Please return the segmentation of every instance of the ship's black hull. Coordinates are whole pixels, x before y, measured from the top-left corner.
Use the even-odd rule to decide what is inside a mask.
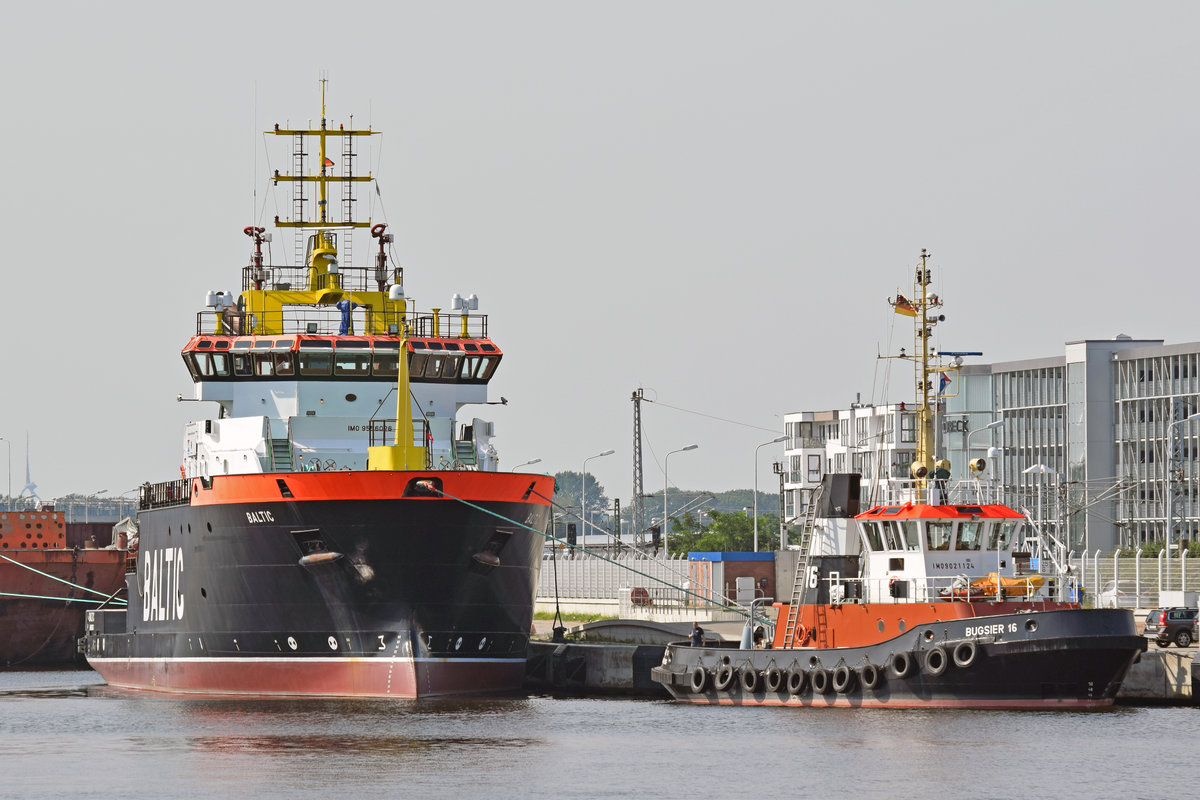
[[[671,645],[651,675],[678,700],[700,704],[775,705],[806,707],[1091,708],[1111,706],[1126,672],[1145,647],[1128,611],[1072,609],[946,621],[920,626],[894,639],[865,647],[746,650]]]
[[[247,491],[247,498],[193,496],[190,504],[142,511],[138,573],[129,575],[129,614],[93,613],[84,645],[89,662],[111,684],[135,688],[211,693],[412,697],[442,694],[507,692],[520,687],[529,633],[548,506],[526,488],[549,478],[488,473],[439,473],[447,496],[403,496],[406,473],[368,473],[357,481],[332,473],[325,476],[287,476],[289,498]],[[548,497],[553,485],[539,488]]]

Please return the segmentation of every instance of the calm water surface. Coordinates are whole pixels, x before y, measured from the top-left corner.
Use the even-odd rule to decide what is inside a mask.
[[[666,701],[527,698],[423,701],[302,701],[181,699],[108,690],[93,671],[0,672],[0,797],[26,799],[76,797],[168,798],[427,797],[474,798],[688,797],[951,798],[1123,798],[1200,796],[1200,708],[1121,708],[1104,712],[817,711],[683,706]]]

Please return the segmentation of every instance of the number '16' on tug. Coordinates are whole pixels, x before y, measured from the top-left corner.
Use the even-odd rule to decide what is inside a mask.
[[[499,472],[492,423],[462,412],[465,406],[487,403],[487,386],[502,357],[472,299],[455,303],[456,313],[418,312],[403,291],[403,270],[389,259],[386,225],[355,219],[355,183],[373,179],[355,171],[356,151],[378,132],[327,125],[323,89],[320,128],[268,131],[291,140],[292,173],[270,176],[290,189],[294,217],[275,224],[296,233],[294,265],[272,266],[263,251],[272,238],[261,226],[244,230],[254,244],[239,295],[212,292],[181,355],[195,383],[195,397],[213,412],[185,428],[182,479],[142,486],[138,517],[140,545],[135,571],[127,575],[128,611],[90,611],[84,647],[89,663],[112,685],[139,689],[224,694],[407,697],[513,691],[521,686],[553,481],[552,477]],[[368,229],[377,249],[372,268],[351,265],[351,241],[359,230]]]
[[[676,698],[691,703],[823,707],[1085,708],[1110,706],[1128,669],[1146,646],[1128,609],[1083,609],[1077,601],[1080,586],[1065,562],[1065,548],[1043,536],[1022,513],[987,499],[977,480],[972,497],[952,500],[943,486],[950,464],[933,459],[931,378],[956,366],[938,363],[930,351],[931,329],[944,318],[935,312],[942,302],[927,291],[932,278],[924,250],[917,270],[912,302],[898,296],[895,310],[914,318],[914,357],[917,372],[916,447],[911,479],[891,483],[885,500],[862,512],[859,474],[825,475],[811,498],[803,525],[792,593],[788,602],[780,604],[771,648],[763,649],[670,645],[652,676]],[[977,474],[986,466],[980,458],[969,466]]]

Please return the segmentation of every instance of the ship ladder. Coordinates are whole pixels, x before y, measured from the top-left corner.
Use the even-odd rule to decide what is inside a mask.
[[[792,593],[785,628],[784,642],[787,647],[795,646],[794,639],[797,627],[801,620],[800,614],[801,602],[804,597],[804,589],[811,566],[813,536],[815,525],[818,502],[824,487],[822,483],[813,490],[802,521],[800,542]]]
[[[292,455],[289,439],[270,439],[273,470],[276,472],[292,472]]]
[[[457,466],[462,467],[468,466],[473,467],[477,464],[475,444],[473,441],[455,441],[455,459]]]

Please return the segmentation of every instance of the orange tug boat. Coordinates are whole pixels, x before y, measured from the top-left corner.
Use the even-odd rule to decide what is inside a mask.
[[[1093,708],[1110,706],[1128,669],[1146,648],[1128,609],[1085,609],[1075,600],[1083,591],[1066,563],[1063,545],[1046,539],[1027,517],[1007,506],[988,502],[977,480],[970,500],[951,500],[945,488],[950,464],[933,460],[931,377],[958,364],[938,364],[929,347],[932,327],[944,317],[930,312],[942,302],[929,292],[928,254],[923,250],[911,302],[899,296],[892,306],[915,319],[915,356],[917,375],[917,446],[911,479],[883,486],[888,500],[860,514],[860,475],[826,474],[807,505],[790,602],[780,604],[771,647],[755,650],[745,635],[742,644],[692,647],[685,643],[671,644],[651,676],[679,700],[699,704],[792,706],[796,707]],[[968,466],[976,477],[986,465],[978,458]]]

